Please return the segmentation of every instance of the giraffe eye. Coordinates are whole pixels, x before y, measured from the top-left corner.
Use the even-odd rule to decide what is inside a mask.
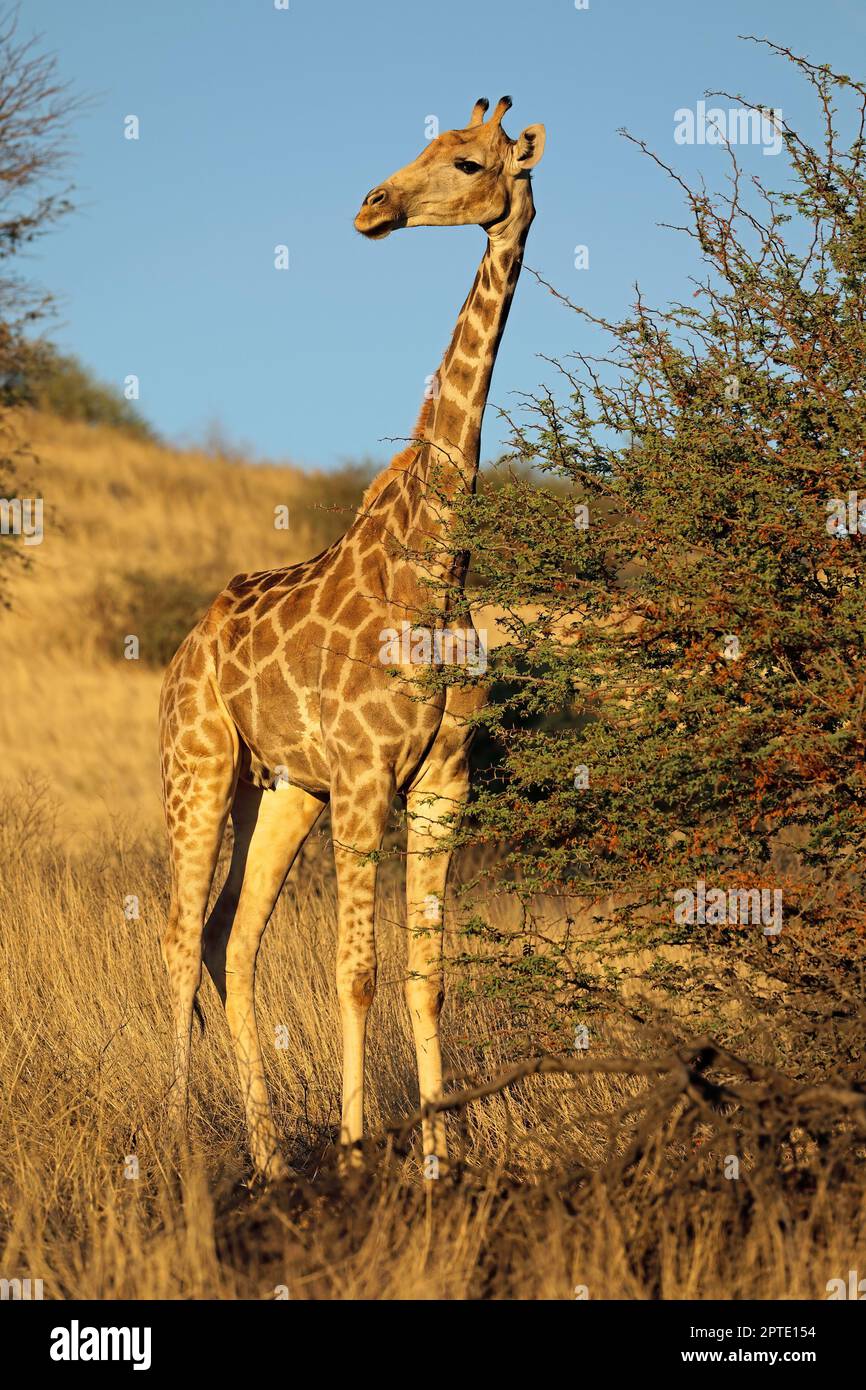
[[[481,171],[482,165],[470,160],[459,159],[455,161],[455,167],[462,172],[466,174],[474,174]]]

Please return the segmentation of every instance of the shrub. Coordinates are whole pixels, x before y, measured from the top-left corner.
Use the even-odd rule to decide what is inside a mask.
[[[72,209],[69,190],[59,185],[69,153],[65,137],[69,118],[79,104],[58,78],[56,58],[38,52],[38,39],[19,39],[17,6],[0,9],[0,495],[9,500],[28,481],[20,475],[33,463],[32,455],[5,414],[9,406],[19,404],[23,369],[31,353],[24,334],[51,310],[51,296],[22,276],[17,269],[21,255]],[[0,545],[0,569],[9,562],[27,563],[29,557],[22,546],[11,542]],[[0,604],[5,603],[5,595],[0,591]]]
[[[94,599],[95,614],[102,632],[102,647],[106,654],[118,658],[122,656],[124,640],[130,634],[139,639],[140,660],[148,666],[165,667],[183,640],[214,598],[217,590],[212,583],[201,582],[184,575],[159,575],[143,571],[131,571],[122,575],[113,587],[100,584]]]
[[[157,438],[156,433],[136,408],[126,399],[118,388],[101,382],[75,356],[63,354],[48,343],[30,344],[26,355],[19,365],[19,395],[27,403],[65,419],[106,425],[139,439],[154,442]]]

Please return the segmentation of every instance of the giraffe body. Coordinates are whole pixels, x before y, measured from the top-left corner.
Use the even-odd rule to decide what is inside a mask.
[[[442,913],[450,857],[444,843],[469,793],[470,716],[484,692],[458,684],[420,697],[413,669],[397,671],[383,653],[383,636],[431,609],[431,577],[463,582],[467,557],[447,554],[449,498],[476,485],[481,423],[495,357],[522,260],[523,243],[534,212],[527,170],[541,155],[544,128],[532,127],[512,143],[499,124],[510,102],[503,98],[490,122],[482,122],[487,103],[477,103],[469,127],[440,136],[415,161],[369,194],[355,222],[373,240],[400,226],[480,221],[489,234],[488,247],[439,373],[435,398],[424,403],[413,441],[371,485],[350,530],[322,554],[300,565],[234,577],[182,644],[165,674],[160,713],[164,798],[171,850],[172,899],[163,949],[170,980],[175,1032],[172,1104],[178,1126],[186,1114],[191,1014],[204,960],[225,1004],[236,1053],[254,1164],[263,1177],[285,1172],[268,1100],[254,1006],[255,963],[261,938],[293,860],[327,804],[331,809],[339,903],[337,985],[344,1040],[342,1138],[350,1145],[362,1137],[364,1052],[367,1016],[375,991],[375,863],[396,793],[405,795],[407,810],[407,1001],[415,1039],[422,1102],[441,1096]],[[229,814],[234,828],[233,862],[208,921],[204,921],[216,863]],[[448,1161],[442,1117],[424,1125],[424,1152]],[[450,623],[444,600],[437,624]],[[430,560],[430,541],[445,549]]]

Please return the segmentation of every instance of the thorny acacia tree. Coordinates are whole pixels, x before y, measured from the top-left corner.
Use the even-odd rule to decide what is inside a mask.
[[[866,485],[862,485],[866,422],[866,86],[770,44],[814,89],[822,136],[814,145],[782,120],[787,177],[778,191],[745,176],[732,148],[722,151],[730,176],[723,196],[694,189],[638,139],[634,142],[680,185],[702,267],[689,299],[655,311],[639,295],[628,319],[610,323],[557,296],[609,341],[609,351],[559,362],[565,400],[547,390],[530,397],[514,427],[512,461],[542,471],[558,486],[537,488],[519,470],[466,504],[457,545],[472,550],[477,599],[504,607],[511,641],[489,654],[496,697],[479,719],[501,756],[479,787],[459,841],[501,843],[516,891],[598,897],[619,894],[624,919],[673,923],[672,894],[701,880],[725,888],[781,888],[785,924],[840,930],[866,924],[861,885],[866,807],[863,767],[866,678],[861,529],[866,531]],[[436,678],[466,680],[450,669]]]

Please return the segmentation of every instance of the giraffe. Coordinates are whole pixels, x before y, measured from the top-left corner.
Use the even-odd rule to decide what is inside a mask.
[[[341,1143],[356,1154],[363,1131],[364,1054],[368,1013],[376,987],[374,920],[377,856],[396,795],[405,798],[407,817],[407,968],[405,996],[413,1032],[422,1104],[443,1094],[439,1022],[443,999],[443,908],[449,864],[448,837],[469,792],[470,714],[484,694],[460,682],[419,698],[410,670],[395,674],[382,659],[382,637],[431,607],[430,562],[418,558],[430,538],[447,544],[451,501],[476,486],[482,422],[493,366],[522,264],[524,245],[534,214],[530,172],[544,152],[545,127],[533,124],[512,141],[500,124],[512,100],[503,96],[487,120],[488,100],[476,101],[467,127],[441,133],[413,160],[367,194],[354,222],[358,232],[375,241],[404,226],[479,224],[488,236],[485,252],[411,441],[371,484],[351,526],[339,540],[305,564],[234,576],[183,642],[168,667],[159,706],[164,807],[170,846],[171,902],[161,949],[168,974],[175,1040],[169,1115],[176,1134],[186,1123],[191,1022],[204,961],[224,1004],[235,1053],[254,1170],[265,1181],[287,1175],[267,1092],[254,1004],[256,955],[278,895],[305,840],[329,803],[338,893],[337,990],[343,1040]],[[209,916],[206,908],[228,817],[235,835],[228,874]],[[423,1124],[423,1152],[448,1166],[444,1119],[436,1114]],[[453,586],[464,582],[468,556],[452,553],[437,570]],[[444,597],[436,626],[447,628],[450,608]]]

